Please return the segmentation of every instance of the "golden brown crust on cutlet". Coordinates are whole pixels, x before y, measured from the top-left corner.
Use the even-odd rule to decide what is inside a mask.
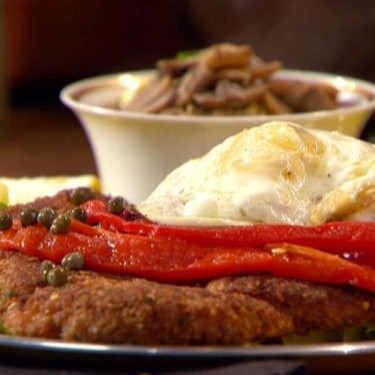
[[[375,295],[361,290],[350,287],[327,285],[296,280],[291,280],[269,276],[260,276],[228,277],[214,280],[207,285],[206,289],[218,293],[241,293],[258,299],[267,301],[280,311],[292,317],[295,327],[296,333],[302,334],[312,330],[328,331],[356,325],[375,320]]]
[[[290,316],[277,311],[272,305],[239,293],[214,293],[203,287],[176,286],[148,281],[143,279],[117,277],[89,271],[70,271],[69,283],[60,288],[56,288],[42,284],[39,279],[39,260],[19,253],[0,251],[0,288],[2,299],[0,314],[2,322],[6,329],[16,335],[56,338],[94,342],[150,344],[241,344],[258,339],[283,335],[294,330]]]

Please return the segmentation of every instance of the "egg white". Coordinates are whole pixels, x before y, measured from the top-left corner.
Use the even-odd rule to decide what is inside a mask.
[[[271,122],[261,126],[244,130],[240,133],[225,140],[201,158],[188,161],[171,173],[139,207],[144,214],[171,222],[171,217],[184,218],[184,222],[197,222],[201,221],[218,222],[232,221],[240,223],[283,223],[303,225],[312,225],[334,220],[373,220],[375,211],[375,147],[371,144],[334,132],[311,129],[294,124],[282,122]]]

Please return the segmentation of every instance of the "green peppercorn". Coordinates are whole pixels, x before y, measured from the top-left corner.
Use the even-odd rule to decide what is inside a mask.
[[[76,207],[70,211],[69,214],[71,217],[77,220],[85,223],[88,219],[87,213],[83,208],[79,207]]]
[[[57,287],[61,286],[67,283],[68,279],[68,277],[66,271],[61,266],[57,266],[53,268],[47,273],[47,281],[49,285]]]
[[[76,205],[79,205],[89,200],[91,200],[95,198],[95,194],[93,190],[89,188],[84,187],[80,187],[73,190],[72,191],[70,195],[71,202]]]
[[[56,211],[51,208],[47,207],[45,207],[41,209],[37,217],[37,222],[41,224],[47,228],[49,230],[54,220],[57,216],[58,215]]]
[[[20,217],[21,223],[23,227],[34,225],[37,223],[37,219],[38,213],[35,209],[29,208],[28,208],[21,212]]]
[[[45,282],[47,282],[47,276],[50,271],[55,267],[55,264],[52,262],[48,260],[45,260],[41,263],[40,268],[40,273],[41,279]]]
[[[116,196],[116,197],[111,198],[108,203],[108,208],[111,213],[116,214],[120,214],[124,211],[126,206],[126,202],[124,198],[120,196]]]
[[[62,234],[67,233],[70,231],[71,225],[71,219],[68,214],[64,214],[57,216],[54,220],[50,228],[51,233],[56,234]]]
[[[12,218],[11,217],[8,213],[6,213],[0,216],[0,231],[4,231],[8,229],[12,226],[13,222]]]
[[[84,257],[82,253],[78,252],[74,252],[67,254],[62,260],[61,265],[65,268],[69,270],[75,270],[82,269],[84,265]]]

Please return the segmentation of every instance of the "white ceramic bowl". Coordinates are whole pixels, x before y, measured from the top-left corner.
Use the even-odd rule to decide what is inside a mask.
[[[125,111],[116,109],[121,97],[132,91],[139,81],[150,79],[151,71],[102,76],[84,80],[69,85],[63,89],[60,96],[62,101],[77,115],[83,126],[89,139],[93,151],[104,192],[116,195],[122,195],[134,203],[139,203],[146,198],[167,174],[182,163],[192,158],[200,156],[227,137],[239,132],[245,128],[256,126],[272,120],[292,121],[306,126],[330,130],[337,130],[356,137],[360,135],[366,121],[375,108],[375,85],[356,79],[319,73],[296,71],[281,71],[277,76],[283,79],[314,81],[329,84],[350,95],[359,92],[365,92],[372,96],[370,100],[354,105],[333,110],[287,115],[237,116],[192,116],[154,115]]]

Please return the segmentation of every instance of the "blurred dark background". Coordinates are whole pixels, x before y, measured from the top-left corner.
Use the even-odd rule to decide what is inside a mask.
[[[0,162],[0,175],[70,174],[95,172],[95,167],[85,135],[73,115],[59,103],[58,94],[63,86],[73,81],[91,76],[114,72],[152,68],[157,59],[174,56],[177,51],[200,48],[217,42],[250,43],[258,55],[266,59],[281,59],[286,68],[323,71],[366,79],[375,82],[375,0],[268,0],[178,0],[0,0],[0,123],[1,127]],[[65,160],[60,155],[65,152]]]

